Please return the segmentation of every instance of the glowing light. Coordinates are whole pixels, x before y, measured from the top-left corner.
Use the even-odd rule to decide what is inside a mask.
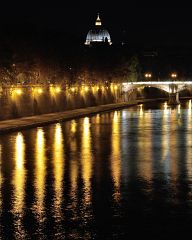
[[[37,91],[39,94],[43,93],[43,92],[42,88],[38,88]]]
[[[114,89],[117,90],[118,88],[117,84],[116,86],[115,84]]]
[[[34,210],[36,214],[37,218],[38,221],[41,222],[43,221],[44,205],[45,185],[46,167],[45,162],[46,158],[45,153],[45,141],[44,132],[42,128],[38,128],[36,137],[35,152],[35,192],[36,200],[34,204]]]
[[[72,87],[71,90],[73,92],[75,92],[75,87]]]
[[[188,108],[191,109],[192,107],[192,100],[189,100]]]
[[[137,82],[126,82],[122,83],[123,86],[130,85],[168,85],[172,84],[185,85],[192,85],[192,81],[141,81]]]
[[[2,213],[2,191],[1,188],[2,190],[3,177],[1,165],[2,165],[2,146],[0,143],[0,217]]]
[[[60,87],[56,87],[55,91],[58,93],[61,92],[61,88]]]
[[[16,138],[16,157],[15,155],[17,169],[22,169],[23,165],[24,157],[24,142],[23,135],[20,133],[19,132]]]
[[[144,112],[143,111],[143,104],[140,104],[139,107],[139,115],[142,116]]]
[[[84,184],[84,194],[85,202],[86,204],[90,204],[90,200],[91,194],[90,195],[91,182],[90,182],[92,171],[92,160],[91,141],[90,126],[89,119],[87,116],[83,121],[83,125],[82,142],[82,156],[81,160],[82,166],[82,173]]]
[[[24,210],[25,189],[25,187],[26,175],[24,166],[25,156],[25,149],[24,138],[22,134],[18,133],[15,139],[15,152],[14,154],[15,166],[13,174],[13,185],[14,189],[13,194],[13,208],[12,210],[14,215],[15,223],[14,221],[15,232],[19,232],[18,236],[15,238],[18,238],[23,235],[24,239],[25,233],[22,222]]]
[[[192,111],[192,101],[190,100],[189,99],[188,108],[188,113],[191,117]]]
[[[138,158],[142,159],[142,161],[138,161],[138,173],[141,178],[141,179],[145,179],[146,182],[150,182],[153,175],[152,174],[152,161],[153,157],[152,152],[153,141],[152,132],[152,113],[147,111],[145,114],[138,118],[138,137],[137,141],[138,147],[138,154],[140,157]],[[145,131],[142,130],[145,129],[147,128],[147,141],[143,141],[145,135]],[[141,110],[143,106],[143,105],[141,103],[140,108]],[[149,190],[148,188],[147,192]],[[147,148],[147,152],[146,150]]]
[[[16,89],[15,91],[17,95],[21,95],[22,94],[22,90],[20,89]]]
[[[176,73],[172,73],[171,76],[172,78],[176,78],[177,76],[177,74]]]
[[[90,118],[86,117],[84,119],[84,126],[90,126],[89,125],[89,119]],[[87,128],[88,127],[86,127],[86,128]]]
[[[62,186],[64,167],[64,156],[63,152],[64,148],[63,143],[63,138],[61,124],[57,123],[56,126],[55,130],[54,143],[53,153],[54,153],[53,159],[54,173],[54,186],[55,190],[54,205],[54,214],[57,219],[60,219],[62,214],[61,208],[62,196]]]
[[[152,74],[150,73],[145,73],[145,77],[147,78],[151,78],[152,76]]]
[[[97,26],[101,26],[102,25],[101,22],[99,15],[100,14],[98,14],[95,24]]]
[[[179,115],[181,112],[181,107],[180,103],[177,107],[178,113]]]
[[[115,191],[113,196],[115,201],[119,202],[120,192],[120,181],[121,165],[120,146],[120,123],[118,113],[116,110],[114,113],[112,125],[112,143],[111,141],[112,146],[111,163],[111,171],[113,179],[113,183],[115,188]]]
[[[191,179],[192,175],[192,150],[191,152],[192,144],[192,135],[191,137],[192,129],[192,120],[191,116],[192,112],[191,106],[192,108],[192,103],[190,99],[189,101],[188,106],[188,110],[187,127],[187,132],[188,132],[186,140],[187,145],[186,152],[187,161],[186,162],[187,171],[189,179]]]
[[[85,86],[84,89],[86,92],[90,89],[89,88],[88,86]]]
[[[72,120],[71,123],[71,129],[72,133],[75,133],[76,131],[76,125],[77,125],[75,120]]]
[[[165,102],[163,108],[164,106],[164,114],[168,114],[168,106],[167,102]]]

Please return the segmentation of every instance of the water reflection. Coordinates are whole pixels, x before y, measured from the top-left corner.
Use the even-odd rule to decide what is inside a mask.
[[[54,141],[53,152],[53,159],[54,179],[54,190],[55,194],[54,199],[54,215],[57,221],[60,221],[62,217],[61,205],[62,203],[62,193],[63,187],[62,183],[63,179],[64,167],[65,162],[64,155],[64,148],[62,131],[61,124],[57,123],[55,129]]]
[[[76,129],[77,125],[75,120],[72,120],[71,123],[71,132],[74,133],[76,132]]]
[[[181,105],[180,103],[177,107],[177,111],[180,116],[181,113]]]
[[[169,124],[170,118],[170,110],[167,105],[167,101],[165,104],[164,102],[164,107],[162,119],[162,124],[161,122],[162,128],[162,142],[161,146],[162,150],[161,155],[162,155],[161,160],[161,162],[165,167],[164,171],[168,173],[167,174],[169,173],[169,168],[170,162],[169,164],[170,154],[170,144],[169,146],[170,140]]]
[[[141,107],[139,112],[138,125],[138,154],[140,161],[138,161],[138,173],[142,179],[149,182],[151,180],[152,176],[152,140],[153,142],[152,135],[152,118],[150,110],[144,113],[143,110],[141,112],[142,107]],[[147,152],[146,150],[147,148]]]
[[[0,218],[2,214],[2,188],[3,180],[2,165],[2,146],[0,143]]]
[[[45,183],[46,171],[46,157],[45,152],[46,148],[45,143],[45,139],[44,132],[42,128],[38,128],[37,131],[35,146],[35,174],[34,178],[35,196],[34,209],[34,213],[38,222],[39,226],[39,233],[41,233],[43,226],[45,210],[44,202],[45,194],[45,187],[46,181]]]
[[[186,163],[187,165],[187,171],[189,179],[192,179],[192,120],[191,116],[192,110],[192,104],[191,100],[189,100],[188,105],[187,123],[186,137],[187,147],[186,157],[187,157]],[[192,189],[192,183],[191,185],[191,191]]]
[[[144,105],[109,113],[98,114],[93,117],[88,117],[51,125],[46,127],[26,130],[21,133],[6,134],[0,138],[0,215],[0,229],[3,233],[2,239],[66,239],[104,239],[123,238],[127,239],[130,232],[134,226],[149,233],[149,225],[154,237],[159,231],[159,227],[166,223],[169,229],[176,231],[181,224],[183,230],[187,224],[191,232],[191,221],[187,222],[192,217],[192,207],[191,203],[192,189],[192,134],[191,101],[182,103],[179,107],[169,107],[166,103],[162,103],[159,108],[151,107]]]
[[[139,107],[139,115],[142,116],[144,112],[143,111],[143,104],[140,104]]]
[[[121,165],[121,159],[120,152],[121,154],[120,147],[120,112],[115,111],[113,116],[112,129],[112,134],[111,138],[112,144],[111,161],[111,165],[112,177],[114,185],[114,200],[116,200],[118,202],[120,198],[120,183]]]
[[[188,115],[190,118],[192,111],[192,101],[190,100],[189,99],[188,106]]]
[[[15,235],[16,239],[25,239],[25,232],[23,224],[24,207],[25,189],[26,174],[24,165],[25,161],[25,147],[24,138],[22,134],[18,133],[15,139],[15,152],[14,156],[15,162],[15,166],[13,174],[13,189],[14,187],[13,196],[13,207],[12,211],[14,216],[14,221]]]
[[[84,184],[84,198],[86,204],[90,204],[91,198],[91,191],[90,193],[91,188],[91,184],[92,166],[92,151],[91,146],[92,142],[91,142],[90,123],[90,119],[87,117],[85,117],[83,121],[82,143],[81,161],[82,169],[82,176]]]
[[[163,115],[167,115],[169,112],[169,110],[167,102],[166,101],[163,105]]]
[[[178,121],[180,121],[177,114],[177,111],[179,115],[180,113],[180,106],[178,106],[178,108],[171,111],[170,118],[170,140],[169,138],[170,142],[169,144],[170,148],[170,157],[171,177],[173,181],[176,181],[178,176],[178,156],[179,158],[178,151],[178,131],[177,131],[179,123]],[[171,149],[176,149],[173,151],[171,151]]]

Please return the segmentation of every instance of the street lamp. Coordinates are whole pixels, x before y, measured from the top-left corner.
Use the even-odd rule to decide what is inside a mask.
[[[171,73],[171,78],[173,78],[173,79],[177,78],[177,74],[175,73]]]
[[[151,73],[145,73],[145,78],[149,79],[153,76],[152,75]]]

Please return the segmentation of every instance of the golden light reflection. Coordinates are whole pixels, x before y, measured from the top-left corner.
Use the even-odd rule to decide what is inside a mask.
[[[165,162],[169,153],[169,143],[170,139],[169,128],[168,129],[169,123],[168,123],[170,116],[170,109],[169,109],[166,101],[164,104],[164,109],[162,119],[162,160],[166,166],[168,165],[166,164],[170,164]]]
[[[85,117],[83,121],[83,125],[82,140],[82,152],[81,156],[82,156],[81,160],[82,168],[82,174],[84,185],[85,200],[86,204],[90,204],[91,196],[90,192],[91,184],[92,166],[92,160],[91,143],[90,124],[89,120],[91,120],[87,117]]]
[[[78,169],[78,160],[76,156],[77,156],[77,138],[72,138],[70,142],[71,153],[70,170],[71,189],[70,194],[71,198],[71,202],[73,205],[74,212],[73,210],[74,217],[75,217],[77,213],[76,214],[77,199],[78,199],[76,195],[77,195],[77,187]]]
[[[170,167],[171,165],[171,174],[172,180],[176,180],[178,176],[178,158],[179,154],[178,153],[178,148],[177,146],[178,136],[177,137],[178,131],[175,131],[176,127],[177,129],[178,120],[177,113],[175,109],[172,112],[171,110],[170,119],[170,123],[171,121],[170,128],[170,149],[175,149],[174,151],[170,151],[171,162]]]
[[[53,156],[54,175],[54,187],[55,191],[54,206],[54,214],[56,218],[60,218],[62,214],[61,212],[62,194],[62,185],[64,169],[64,160],[65,162],[64,155],[64,147],[62,131],[61,124],[57,123],[55,129],[54,143]]]
[[[144,113],[143,108],[143,104],[140,104],[139,107],[139,115],[142,116],[143,116]]]
[[[186,140],[187,149],[186,151],[186,155],[187,169],[188,177],[191,181],[192,175],[192,150],[191,152],[192,146],[192,123],[191,112],[192,114],[191,110],[192,104],[191,100],[189,100],[188,105],[188,116],[186,120],[187,120],[187,128],[186,135],[187,133]]]
[[[77,124],[75,120],[72,120],[71,123],[71,132],[73,133],[77,132],[76,131]]]
[[[2,213],[2,192],[1,192],[3,181],[2,166],[2,146],[0,143],[0,217]]]
[[[177,107],[178,114],[181,114],[181,106],[180,103]]]
[[[139,174],[144,181],[150,182],[152,178],[152,145],[153,141],[152,136],[152,114],[151,112],[147,112],[143,115],[139,115],[144,117],[138,117],[138,153],[140,161],[138,163],[138,168]],[[147,141],[145,140],[143,139],[147,139]]]
[[[18,133],[15,139],[15,155],[14,153],[15,166],[13,174],[13,189],[14,187],[13,196],[13,210],[12,210],[15,217],[15,221],[14,226],[16,228],[15,232],[24,237],[25,233],[24,228],[23,230],[22,220],[24,212],[24,206],[25,190],[25,186],[26,176],[24,164],[25,162],[25,147],[24,138],[22,134]]]
[[[99,124],[100,122],[100,114],[97,114],[96,117],[96,123]]]
[[[120,116],[116,110],[114,113],[112,125],[112,148],[111,163],[111,167],[112,175],[114,186],[114,200],[118,202],[120,197],[120,180],[121,168],[120,143],[120,119],[119,121]]]
[[[166,101],[163,106],[164,106],[164,111],[167,111],[168,109],[168,105]]]
[[[35,149],[35,183],[34,181],[35,189],[35,194],[36,200],[34,208],[35,208],[35,213],[40,223],[43,219],[44,205],[45,185],[46,168],[45,165],[46,164],[45,145],[45,141],[44,132],[42,128],[38,128],[37,131]]]
[[[192,101],[190,100],[189,99],[188,106],[188,116],[191,116],[192,112]]]

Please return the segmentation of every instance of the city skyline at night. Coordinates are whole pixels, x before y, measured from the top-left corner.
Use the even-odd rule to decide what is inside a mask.
[[[128,44],[133,45],[148,45],[177,46],[192,47],[192,41],[191,20],[190,16],[191,8],[178,7],[177,5],[164,7],[144,6],[136,6],[131,4],[126,7],[120,4],[116,6],[112,4],[110,5],[93,3],[91,6],[87,4],[81,4],[73,6],[69,4],[67,5],[63,3],[58,4],[54,3],[50,4],[50,3],[45,4],[39,3],[38,6],[35,2],[32,5],[23,3],[12,4],[12,9],[6,2],[2,5],[0,18],[1,34],[4,34],[4,32],[13,33],[18,35],[22,32],[38,31],[37,32],[49,31],[53,34],[56,32],[62,32],[67,38],[67,35],[75,38],[81,43],[85,41],[87,33],[91,25],[95,20],[95,16],[99,12],[105,26],[106,26],[113,37],[113,42],[118,43],[124,41]]]

